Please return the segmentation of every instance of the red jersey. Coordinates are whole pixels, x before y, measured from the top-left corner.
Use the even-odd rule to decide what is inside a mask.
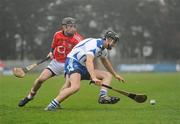
[[[63,33],[63,31],[59,31],[55,33],[51,46],[52,49],[54,49],[53,53],[54,57],[54,60],[55,58],[58,62],[62,62],[64,63],[66,59],[67,55],[77,43],[79,43],[82,39],[83,41],[83,37],[80,34],[76,32],[73,36],[69,37],[65,36]]]

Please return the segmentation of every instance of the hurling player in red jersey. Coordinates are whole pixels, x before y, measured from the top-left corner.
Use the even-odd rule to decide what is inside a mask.
[[[76,44],[82,40],[83,40],[83,37],[77,32],[76,21],[75,19],[70,17],[67,17],[62,20],[61,29],[61,30],[56,32],[54,35],[54,37],[51,45],[51,49],[48,55],[52,59],[49,65],[44,69],[40,75],[34,82],[34,84],[31,89],[29,93],[25,98],[20,101],[18,105],[19,107],[23,107],[25,105],[31,100],[32,100],[43,83],[48,79],[54,76],[58,75],[63,74],[64,70],[64,65],[67,55]],[[65,87],[67,86],[62,86]]]

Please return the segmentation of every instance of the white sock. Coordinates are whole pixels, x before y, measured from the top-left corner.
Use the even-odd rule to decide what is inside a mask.
[[[105,89],[101,89],[100,92],[99,96],[102,97],[107,95],[107,90]]]
[[[58,101],[55,99],[53,100],[52,100],[50,104],[47,106],[54,108],[58,108],[60,106]]]
[[[31,99],[35,96],[36,92],[30,91],[30,92],[27,97],[29,99]]]

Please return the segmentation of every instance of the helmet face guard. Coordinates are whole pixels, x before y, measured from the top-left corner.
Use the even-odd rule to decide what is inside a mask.
[[[109,43],[107,49],[110,50],[112,49],[113,45],[117,43],[116,41],[112,40],[110,44]]]
[[[70,30],[69,29],[69,27],[73,27],[76,28],[76,19],[69,17],[67,17],[63,19],[61,24],[66,27],[66,29]],[[64,31],[64,33],[66,36],[70,36],[74,35],[75,31],[72,32],[72,28],[71,31],[66,31],[68,30]]]
[[[104,39],[112,39],[112,41],[109,45],[108,43],[108,48],[106,49],[111,50],[113,45],[117,43],[119,41],[119,37],[118,34],[112,31],[107,31],[104,36]]]
[[[112,49],[112,45],[110,44],[109,43],[107,49],[110,50]]]

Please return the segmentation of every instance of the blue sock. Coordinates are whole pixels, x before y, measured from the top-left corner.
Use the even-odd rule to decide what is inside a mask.
[[[107,91],[108,90],[102,89],[101,88],[99,96],[102,97],[107,95]]]

